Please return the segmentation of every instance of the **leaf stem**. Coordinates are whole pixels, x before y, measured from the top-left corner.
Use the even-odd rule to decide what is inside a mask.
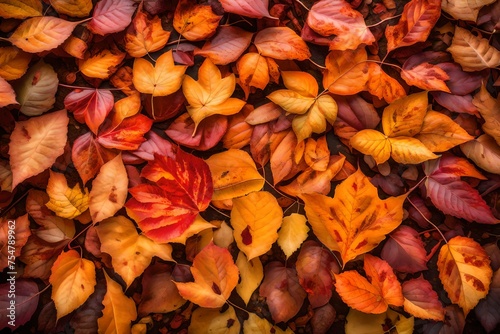
[[[226,304],[227,303],[235,308],[236,308],[247,313],[248,314],[249,314],[251,313],[247,310],[237,305],[229,300],[226,300]]]
[[[396,15],[382,20],[374,24],[367,26],[367,28],[375,27],[376,26],[386,21],[393,20],[391,19],[397,18],[403,15],[401,14],[403,13]]]
[[[435,228],[441,236],[444,242],[447,244],[448,242],[445,237],[444,235],[438,227],[426,217],[425,216],[413,202],[408,198],[407,197],[408,202],[415,208],[427,222]]]
[[[76,240],[79,236],[89,229],[89,228],[94,225],[93,224],[89,224],[70,240],[67,245],[68,247],[68,249],[74,249],[71,247],[71,243]]]
[[[305,10],[310,11],[310,9],[306,6],[299,0],[295,0],[295,2],[296,2],[302,6]]]

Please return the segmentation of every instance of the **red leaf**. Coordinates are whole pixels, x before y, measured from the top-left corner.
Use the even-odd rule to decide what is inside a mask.
[[[135,2],[132,0],[102,0],[95,5],[95,6],[91,21],[88,23],[87,28],[96,34],[103,35],[123,31],[131,22],[133,13],[135,12]]]
[[[260,18],[264,17],[273,18],[269,13],[268,8],[268,0],[220,0],[220,2],[225,11],[229,13],[232,13],[253,18]]]
[[[39,297],[39,290],[35,281],[22,279],[16,279],[15,276],[9,275],[5,284],[0,284],[0,329],[7,327],[14,330],[28,322],[36,310],[38,305]],[[15,298],[10,298],[14,294]],[[11,304],[14,300],[15,304]],[[13,327],[12,324],[16,324]]]
[[[157,154],[170,157],[175,159],[175,154],[174,152],[175,148],[171,142],[161,137],[153,131],[149,131],[145,136],[146,140],[134,151],[125,152],[122,154],[122,158],[125,164],[138,164],[142,163],[146,161],[150,161],[154,160],[154,155]]]
[[[268,305],[273,319],[276,323],[289,320],[298,313],[307,294],[300,285],[298,279],[296,270],[291,268],[284,267],[281,263],[275,261],[266,265],[265,269],[264,280],[261,285],[259,292],[261,296],[266,297],[266,301]]]
[[[325,305],[330,299],[332,295],[333,279],[332,273],[340,273],[340,268],[337,262],[331,253],[321,245],[314,241],[306,241],[302,246],[296,262],[296,268],[300,284],[308,294],[308,298],[312,307],[315,308]]]
[[[67,110],[72,111],[76,120],[81,123],[86,123],[92,132],[96,134],[100,125],[102,124],[106,117],[112,109],[114,104],[114,98],[111,91],[98,89],[75,89],[66,96],[64,100],[64,105]]]
[[[402,225],[392,233],[382,249],[381,257],[391,265],[395,270],[403,272],[412,273],[428,269],[426,265],[427,261],[426,257],[427,253],[417,231],[410,227]]]
[[[153,124],[152,120],[145,116],[140,114],[135,115],[127,118],[115,126],[112,122],[105,123],[98,135],[96,141],[103,146],[107,148],[113,148],[123,150],[135,150],[145,141],[144,134],[148,132]]]
[[[207,208],[213,193],[213,186],[210,171],[207,164],[201,159],[178,149],[175,159],[158,155],[143,169],[142,176],[155,184],[144,184],[128,189],[133,198],[126,203],[127,213],[133,218],[148,237],[158,242],[166,242],[181,235],[194,221],[197,214]]]

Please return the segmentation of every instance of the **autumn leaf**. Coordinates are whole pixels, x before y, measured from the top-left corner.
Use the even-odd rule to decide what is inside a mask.
[[[254,34],[235,26],[227,26],[223,25],[218,28],[216,33],[213,38],[205,43],[201,49],[194,49],[194,55],[199,55],[207,57],[216,65],[226,65],[237,60],[248,47]]]
[[[390,137],[403,136],[407,136],[411,137],[419,132],[423,124],[424,118],[427,112],[428,102],[428,92],[421,92],[419,93],[413,94],[395,101],[385,108],[382,117],[382,121],[383,131],[385,135]]]
[[[187,331],[194,333],[211,332],[230,334],[240,334],[241,325],[233,307],[229,306],[227,310],[221,312],[222,310],[215,309],[199,308],[194,311],[191,317],[191,321]]]
[[[202,249],[194,259],[191,271],[194,278],[194,282],[184,283],[175,282],[181,296],[186,299],[202,307],[211,308],[217,308],[223,306],[238,282],[239,272],[228,250],[214,245],[215,244],[211,243]]]
[[[131,297],[127,297],[124,293],[120,284],[119,284],[108,276],[105,270],[104,274],[106,281],[107,289],[102,302],[104,308],[102,311],[102,317],[98,318],[97,321],[99,333],[111,334],[112,333],[130,333],[131,322],[135,320],[137,316],[136,306],[134,301]],[[118,313],[120,316],[116,316]]]
[[[98,131],[98,127],[102,124],[109,113],[113,109],[114,99],[113,95],[110,90],[96,89],[76,89],[69,93],[64,100],[64,105],[66,109],[72,112],[76,120],[81,123],[85,123],[95,135]]]
[[[240,251],[237,257],[236,264],[238,267],[240,275],[240,281],[236,287],[236,290],[239,296],[242,298],[247,306],[253,293],[258,288],[262,281],[264,274],[263,267],[259,257],[256,257],[249,261],[243,252]]]
[[[4,79],[0,77],[0,107],[4,107],[10,104],[18,104],[15,92],[11,85]]]
[[[442,3],[442,9],[446,12],[450,14],[456,19],[467,21],[477,22],[477,17],[481,8],[494,2],[494,0],[465,1],[463,0],[450,0]]]
[[[263,191],[253,192],[245,196],[233,199],[233,208],[231,212],[231,224],[234,230],[234,237],[239,249],[244,252],[249,261],[263,254],[270,250],[272,245],[278,238],[278,230],[282,222],[283,212],[276,199],[271,193]]]
[[[96,3],[93,11],[92,18],[86,27],[96,34],[104,35],[121,31],[129,25],[132,19],[132,16],[135,10],[135,2],[132,0],[101,0]]]
[[[385,261],[375,256],[368,254],[364,254],[364,271],[371,284],[377,288],[381,295],[388,305],[402,306],[404,301],[401,285],[398,280],[398,279],[394,273],[393,268]]]
[[[74,17],[84,17],[88,15],[92,9],[93,5],[91,0],[51,0],[50,3],[59,14],[68,15]]]
[[[13,80],[18,79],[23,76],[26,71],[28,70],[28,66],[31,60],[32,56],[30,53],[25,52],[14,46],[10,46],[6,47],[0,47],[0,77],[6,80]]]
[[[366,87],[369,93],[379,98],[379,99],[383,99],[389,103],[391,103],[406,96],[406,92],[399,82],[384,72],[379,64],[369,63],[368,66],[368,70],[369,78],[367,82]]]
[[[414,332],[414,318],[412,317],[407,318],[402,314],[396,312],[390,309],[383,313],[379,314],[367,314],[354,309],[350,309],[346,317],[345,333],[348,334],[367,333],[374,334],[384,334],[387,332],[384,328],[391,328],[401,334],[410,334]]]
[[[23,247],[27,242],[31,232],[29,225],[29,219],[27,214],[19,217],[15,220],[3,218],[0,219],[0,269],[3,270],[8,267],[10,272],[14,271],[14,267],[12,258],[18,257],[21,255],[21,251]]]
[[[51,200],[46,204],[48,208],[55,212],[60,217],[72,219],[78,216],[88,209],[89,197],[88,190],[85,188],[83,193],[78,183],[72,189],[68,185],[64,174],[50,171],[50,176],[47,187],[47,193]]]
[[[125,37],[125,47],[129,55],[133,57],[139,58],[163,48],[167,42],[170,36],[170,32],[162,29],[161,20],[157,15],[151,18],[143,11],[139,10],[132,21],[132,23],[127,30]]]
[[[10,164],[12,172],[12,189],[29,177],[39,174],[52,165],[63,152],[66,144],[69,119],[65,110],[61,110],[47,114],[31,118],[25,121],[17,122],[14,130],[11,134],[9,146]]]
[[[238,113],[246,102],[236,98],[230,98],[235,88],[236,80],[234,74],[222,78],[220,70],[215,66],[208,57],[200,67],[198,73],[198,80],[196,81],[189,76],[186,76],[182,84],[182,89],[188,103],[187,110],[190,116],[193,120],[195,124],[193,135],[194,135],[198,126],[202,120],[209,116],[217,114],[230,115]]]
[[[258,316],[254,313],[249,313],[249,318],[243,322],[243,328],[244,334],[261,333],[289,334],[295,333],[288,327],[284,330],[277,326],[272,324],[267,320]]]
[[[277,242],[280,247],[284,252],[287,259],[297,250],[306,239],[308,235],[309,228],[306,224],[307,220],[305,216],[300,214],[292,213],[290,216],[284,217],[278,234],[278,238]]]
[[[124,280],[127,288],[131,285],[135,278],[141,275],[149,265],[154,255],[166,261],[172,260],[171,254],[172,246],[165,244],[158,244],[143,235],[139,235],[133,222],[123,216],[115,216],[107,219],[101,222],[95,227],[97,231],[101,244],[101,251],[107,253],[111,256],[113,268]]]
[[[389,235],[389,237],[384,246],[381,253],[381,258],[389,263],[391,267],[398,271],[412,273],[427,270],[427,252],[421,239],[418,232],[411,227],[402,225]]]
[[[428,319],[436,321],[443,321],[445,318],[445,311],[438,297],[438,294],[433,289],[429,281],[420,276],[417,278],[406,281],[402,284],[402,289],[404,297],[404,310],[416,317],[424,319]]]
[[[255,45],[262,56],[270,57],[276,59],[285,60],[290,59],[305,60],[309,58],[311,54],[307,45],[294,31],[287,27],[270,27],[262,30],[257,33],[254,40]]]
[[[465,156],[472,160],[479,167],[486,171],[497,174],[500,174],[500,147],[497,143],[494,138],[486,134],[484,134],[473,140],[461,145],[461,149]]]
[[[199,4],[193,3],[188,0],[180,0],[174,13],[173,24],[174,29],[185,38],[190,41],[198,41],[206,38],[214,34],[219,22],[222,17],[214,13],[211,6],[208,4]]]
[[[0,284],[0,318],[1,316],[0,324],[0,328],[10,327],[12,330],[16,330],[27,323],[36,311],[39,301],[39,289],[36,281],[24,279],[16,279],[15,287],[16,287],[16,303],[15,305],[17,314],[14,322],[10,321],[11,317],[10,309],[12,311],[11,300],[8,295],[12,293],[11,286],[11,280],[7,281],[6,283]]]
[[[57,312],[57,320],[73,311],[83,304],[94,291],[96,280],[95,267],[93,262],[80,257],[76,249],[61,253],[53,264],[49,281],[52,286],[52,293],[51,297],[55,304]]]
[[[490,266],[490,259],[482,247],[477,242],[470,238],[460,236],[456,236],[440,249],[438,260],[439,277],[448,296],[452,302],[457,304],[463,309],[465,316],[476,306],[480,299],[484,298],[488,293],[493,272]]]
[[[354,50],[347,50],[343,52],[338,50],[334,50],[329,53],[326,58],[325,61],[326,70],[323,71],[323,87],[331,92],[331,93],[341,95],[350,95],[358,93],[364,90],[369,79],[366,48],[360,47]]]
[[[0,5],[0,17],[6,18],[25,19],[29,17],[38,16],[42,16],[42,3],[38,0],[4,0]]]
[[[424,62],[409,68],[408,61],[403,64],[403,67],[401,73],[401,78],[409,85],[418,87],[422,89],[431,91],[436,90],[442,91],[450,93],[450,88],[444,83],[450,79],[449,75],[442,69],[439,66]]]
[[[247,99],[250,92],[250,87],[260,88],[258,89],[264,90],[268,84],[270,79],[269,72],[268,63],[266,58],[255,52],[251,52],[243,55],[237,62],[237,67],[239,75],[239,84],[245,92],[245,96]]]
[[[120,123],[115,124],[115,120],[106,122],[101,128],[96,138],[96,142],[109,149],[130,150],[135,150],[139,148],[140,144],[147,140],[143,137],[151,128],[153,121],[149,118],[141,114],[137,114],[120,121],[118,117],[117,121]]]
[[[500,123],[499,119],[500,113],[500,104],[497,99],[495,99],[491,96],[487,90],[485,85],[483,84],[479,92],[473,98],[472,102],[479,112],[481,116],[485,121],[482,127],[483,131],[488,134],[495,139],[496,143],[500,145],[500,130],[499,132]]]
[[[175,158],[156,155],[154,160],[149,162],[142,172],[142,176],[153,183],[143,183],[129,189],[132,198],[127,201],[126,206],[128,215],[137,222],[140,228],[144,231],[145,235],[157,242],[166,242],[181,235],[194,221],[199,212],[203,211],[207,208],[212,197],[213,186],[209,168],[203,160],[178,149]]]
[[[91,78],[106,79],[110,77],[116,70],[125,58],[126,54],[113,45],[110,49],[103,49],[96,52],[86,52],[83,59],[79,59],[77,60],[79,70],[86,76]]]
[[[334,251],[339,251],[344,265],[358,255],[368,252],[374,248],[393,230],[401,223],[403,213],[402,206],[406,196],[390,197],[384,200],[379,199],[376,189],[362,172],[359,170],[341,183],[335,190],[335,194],[333,198],[318,194],[304,194],[300,196],[305,201],[305,211],[314,233],[324,245]]]
[[[226,12],[254,18],[261,18],[265,17],[270,18],[274,18],[269,14],[268,7],[268,0],[258,0],[254,1],[244,0],[220,0],[221,4],[223,8]]]

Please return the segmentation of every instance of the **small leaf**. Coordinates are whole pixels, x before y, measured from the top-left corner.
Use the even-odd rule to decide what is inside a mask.
[[[367,277],[372,285],[375,286],[380,293],[382,297],[388,305],[398,306],[402,306],[404,301],[401,285],[398,280],[391,266],[385,261],[375,256],[368,254],[364,254],[364,270]]]
[[[136,115],[126,118],[117,124],[110,122],[101,127],[98,135],[96,139],[96,142],[109,149],[130,150],[135,150],[139,148],[140,144],[147,140],[143,137],[151,128],[153,121],[149,118],[141,114],[136,114]]]
[[[168,41],[171,32],[162,29],[161,20],[157,15],[150,19],[146,13],[142,11],[138,11],[127,31],[125,38],[125,47],[129,55],[133,57],[139,58],[163,48]]]
[[[22,22],[8,39],[10,42],[24,51],[31,53],[41,52],[51,50],[63,43],[71,34],[78,22],[71,22],[56,17],[46,16],[39,16],[37,17],[30,18]]]
[[[262,30],[257,33],[254,40],[254,43],[261,55],[276,59],[285,60],[289,59],[306,60],[311,56],[310,52],[305,42],[291,29],[287,27],[270,27]]]
[[[15,330],[27,323],[36,311],[39,300],[39,289],[37,283],[33,280],[20,279],[18,278],[13,281],[11,276],[7,278],[7,282],[0,285],[0,328],[8,327]],[[15,304],[11,304],[13,289],[12,282],[15,282]],[[14,308],[15,312],[15,320],[12,321],[11,312]]]
[[[175,10],[173,21],[173,26],[176,31],[189,41],[197,41],[205,39],[215,33],[222,16],[216,15],[213,11],[211,5],[207,4],[200,4],[194,3],[188,0],[180,0]]]
[[[379,99],[383,99],[389,103],[391,103],[397,100],[406,96],[405,90],[398,81],[383,71],[380,65],[373,63],[368,63],[369,78],[367,84],[367,89],[369,93],[379,98]]]
[[[307,220],[305,216],[300,214],[292,213],[290,216],[284,217],[278,234],[278,238],[277,242],[280,247],[284,252],[287,259],[298,249],[306,239],[308,235],[309,228],[306,224]]]
[[[341,95],[352,95],[363,91],[369,78],[366,49],[364,47],[360,47],[355,50],[349,50],[343,51],[335,50],[330,52],[327,56],[325,60],[326,71],[323,71],[323,87],[331,92],[331,93]]]
[[[471,141],[461,145],[461,149],[464,154],[470,159],[479,167],[486,171],[497,174],[500,174],[500,147],[494,139],[494,138],[484,133],[475,140]]]
[[[403,136],[407,136],[411,137],[418,133],[422,127],[423,121],[427,111],[428,101],[428,92],[419,92],[400,99],[392,103],[384,109],[382,119],[383,133],[390,137]]]
[[[255,52],[248,52],[239,59],[236,64],[238,70],[239,78],[239,84],[243,89],[247,99],[250,92],[250,87],[255,87],[264,90],[268,84],[270,79],[269,72],[268,64],[266,58]]]
[[[263,333],[284,334],[292,334],[294,333],[288,326],[285,332],[279,327],[270,323],[269,321],[264,318],[260,318],[259,316],[254,313],[248,313],[248,319],[244,321],[243,326],[243,334]]]
[[[416,138],[401,136],[396,137],[388,138],[391,145],[391,155],[394,160],[399,163],[406,164],[417,164],[426,161],[438,158],[438,156],[433,153],[421,142]]]
[[[493,275],[490,286],[490,290],[488,294],[485,299],[479,301],[479,303],[475,309],[475,314],[487,332],[493,332],[500,322],[500,316],[497,310],[497,305],[499,305],[500,297],[500,270],[496,270]]]
[[[370,129],[365,129],[356,133],[350,140],[350,145],[355,149],[366,155],[372,156],[377,164],[381,164],[385,162],[390,158],[391,154],[391,143],[388,139],[386,135],[376,130]]]
[[[240,251],[237,258],[236,263],[238,267],[240,274],[241,280],[236,287],[236,290],[247,306],[253,293],[259,286],[264,276],[263,267],[259,257],[256,257],[249,261],[248,260],[244,253]]]
[[[18,104],[17,100],[16,99],[16,94],[14,90],[10,84],[4,79],[0,77],[0,107],[4,107],[10,104]]]
[[[490,266],[490,260],[487,254],[481,246],[472,239],[460,236],[456,236],[440,249],[437,265],[438,265],[439,277],[448,296],[452,302],[457,304],[463,309],[465,316],[476,306],[480,299],[484,298],[488,293],[493,272]]]
[[[478,14],[481,8],[496,1],[493,0],[479,0],[475,1],[463,0],[448,0],[442,3],[442,9],[446,12],[452,15],[455,19],[460,20],[477,22]]]
[[[479,112],[481,116],[485,121],[482,128],[485,132],[494,138],[500,146],[500,104],[497,99],[495,99],[491,96],[487,90],[485,85],[483,84],[479,92],[473,98],[472,102]]]
[[[357,334],[361,333],[368,334],[383,334],[387,333],[386,328],[391,328],[400,334],[412,334],[414,331],[414,318],[412,317],[407,318],[401,314],[389,309],[385,313],[379,314],[367,314],[354,309],[350,309],[346,319],[345,334]]]
[[[126,54],[115,47],[109,49],[104,49],[100,51],[95,53],[91,53],[87,52],[83,59],[78,59],[78,66],[80,71],[86,76],[91,78],[106,79],[115,72],[118,67],[125,58]]]
[[[46,190],[51,200],[45,205],[51,210],[55,212],[57,216],[65,218],[72,219],[82,214],[88,207],[89,198],[88,191],[85,187],[85,193],[83,193],[78,183],[73,188],[69,188],[64,174],[54,172],[50,171],[50,175]]]
[[[94,134],[96,134],[100,125],[102,124],[109,113],[113,109],[114,99],[113,95],[110,90],[94,89],[75,89],[66,96],[64,100],[64,104],[65,108],[73,113],[76,120],[87,125]]]
[[[374,286],[364,277],[360,275],[357,271],[351,270],[335,275],[335,287],[337,292],[345,303],[350,307],[356,310],[358,310],[364,313],[379,314],[386,312],[389,306],[382,296],[380,291]]]
[[[91,21],[88,23],[87,28],[91,30],[94,34],[104,35],[122,31],[129,25],[132,19],[132,16],[135,10],[135,2],[132,0],[101,0],[95,5]]]
[[[422,63],[410,68],[409,69],[407,65],[408,61],[406,61],[403,66],[401,73],[401,78],[409,85],[418,87],[424,90],[430,90],[428,91],[437,90],[442,91],[450,93],[450,88],[446,85],[445,81],[449,81],[450,77],[445,71],[438,66],[425,62]]]
[[[28,241],[28,238],[31,234],[29,219],[27,214],[26,214],[13,220],[12,219],[0,218],[0,269],[2,271],[12,263],[12,257],[18,257],[21,255],[21,251]],[[14,271],[10,266],[8,271],[12,272]],[[12,238],[13,234],[15,239]],[[13,240],[15,244],[12,244]]]
[[[86,259],[81,258],[76,250],[69,250],[60,254],[52,267],[52,271],[49,280],[52,285],[52,293],[51,297],[55,304],[57,312],[57,320],[73,311],[83,304],[94,291],[96,280],[95,267],[93,262]]]
[[[382,259],[388,262],[391,267],[398,271],[402,272],[415,273],[427,269],[427,253],[423,242],[420,238],[418,232],[411,227],[402,225],[392,233],[391,233],[382,250],[381,255]]]

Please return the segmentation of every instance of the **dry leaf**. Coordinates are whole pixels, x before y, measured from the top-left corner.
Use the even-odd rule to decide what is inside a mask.
[[[88,189],[85,188],[83,193],[78,183],[73,188],[69,188],[64,174],[54,172],[50,171],[50,175],[46,191],[50,198],[50,201],[45,205],[51,210],[55,212],[57,216],[65,218],[72,219],[82,214],[88,208],[89,198]]]

